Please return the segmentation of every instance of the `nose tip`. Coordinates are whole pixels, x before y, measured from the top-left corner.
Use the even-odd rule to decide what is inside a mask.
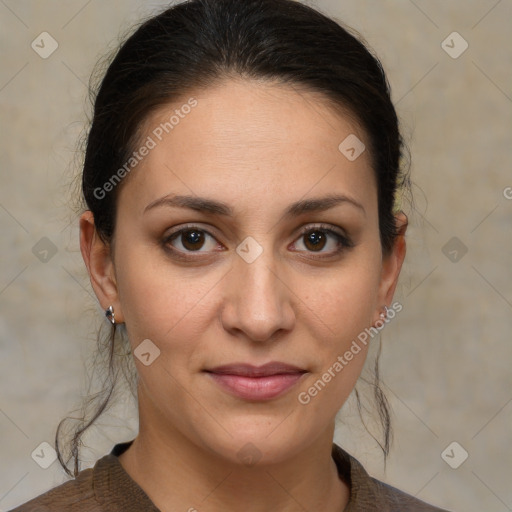
[[[289,331],[293,328],[295,317],[289,291],[273,262],[268,261],[269,257],[265,258],[258,250],[254,240],[245,240],[245,246],[241,243],[242,253],[246,256],[250,254],[252,262],[248,263],[247,259],[242,256],[235,263],[226,284],[225,304],[222,309],[221,320],[225,329],[233,333],[243,333],[252,341],[262,343],[275,338],[279,332]],[[258,251],[260,255],[255,256]]]

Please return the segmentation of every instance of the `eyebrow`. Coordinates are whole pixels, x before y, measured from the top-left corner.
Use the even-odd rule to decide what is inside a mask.
[[[184,195],[166,195],[148,204],[143,210],[143,214],[152,209],[159,207],[175,207],[188,208],[199,212],[203,212],[222,216],[233,217],[233,208],[227,204],[219,201],[203,197]],[[290,205],[286,210],[284,214],[285,219],[299,216],[305,213],[326,211],[340,204],[350,204],[358,208],[366,215],[366,212],[362,204],[350,197],[342,194],[337,194],[316,198],[300,200]]]

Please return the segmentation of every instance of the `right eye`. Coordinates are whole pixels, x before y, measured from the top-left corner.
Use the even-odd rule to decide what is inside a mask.
[[[171,250],[186,254],[196,252],[204,253],[210,251],[200,251],[207,242],[208,238],[215,240],[215,238],[207,231],[198,227],[199,226],[190,225],[173,232],[164,239],[163,242],[168,248],[170,246]],[[210,243],[211,247],[213,248],[218,246],[218,244]]]

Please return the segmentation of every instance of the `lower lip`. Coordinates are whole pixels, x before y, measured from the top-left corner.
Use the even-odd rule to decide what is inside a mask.
[[[235,396],[248,400],[269,400],[277,397],[283,394],[293,387],[305,373],[280,374],[258,377],[250,377],[228,374],[219,374],[208,372],[215,382],[226,391]]]

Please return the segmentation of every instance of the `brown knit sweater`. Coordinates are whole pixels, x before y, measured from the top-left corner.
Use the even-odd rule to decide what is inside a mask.
[[[123,468],[118,459],[119,455],[128,448],[133,441],[115,445],[111,452],[97,461],[93,468],[82,470],[77,477],[62,484],[12,510],[11,512],[160,512],[145,493]],[[350,500],[345,510],[339,512],[448,512],[427,504],[369,476],[360,463],[337,445],[333,443],[332,456],[338,468],[340,478],[350,486]]]

